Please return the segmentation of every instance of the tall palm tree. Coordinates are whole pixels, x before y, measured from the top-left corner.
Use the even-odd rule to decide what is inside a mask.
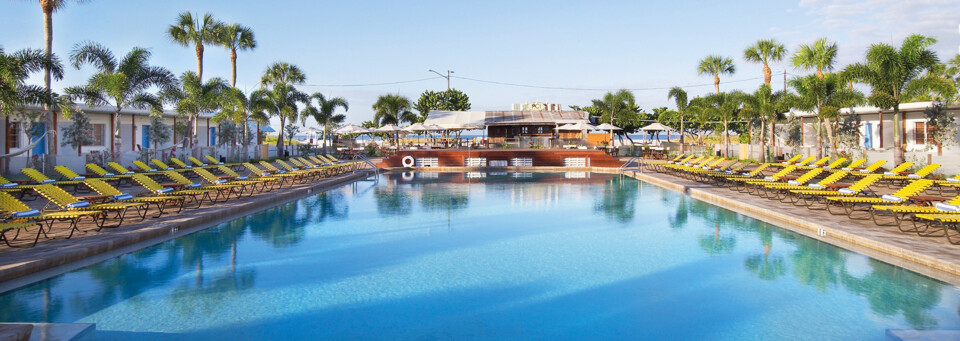
[[[229,24],[221,27],[218,33],[218,43],[230,51],[231,69],[231,86],[236,87],[236,68],[237,50],[247,50],[256,48],[257,44],[252,30],[248,27],[237,24]]]
[[[824,79],[824,70],[831,71],[833,67],[837,53],[837,44],[829,42],[826,38],[820,38],[812,44],[799,46],[796,52],[792,58],[792,62],[796,68],[805,70],[816,69],[816,74],[820,79]]]
[[[787,52],[784,45],[773,39],[758,40],[755,44],[747,48],[744,52],[744,57],[746,61],[763,64],[764,83],[770,85],[772,76],[772,72],[769,66],[769,61],[781,61]]]
[[[761,128],[760,137],[760,143],[764,144],[766,140],[766,128],[768,122],[770,129],[770,142],[766,144],[771,148],[760,154],[759,162],[765,162],[767,154],[772,153],[773,141],[775,139],[774,132],[774,125],[779,116],[789,111],[789,104],[786,100],[788,94],[784,91],[778,91],[774,92],[768,84],[762,84],[754,93],[743,96],[743,109],[741,112],[741,116],[754,118],[759,120]]]
[[[301,116],[304,124],[308,116],[312,117],[323,127],[322,144],[325,153],[326,151],[327,132],[331,129],[331,125],[337,125],[343,122],[346,117],[344,114],[336,114],[335,112],[338,107],[343,108],[344,112],[349,110],[348,101],[341,97],[336,97],[328,99],[320,91],[311,95],[311,100],[316,100],[318,104],[317,108],[309,104],[303,111]]]
[[[198,79],[202,80],[203,72],[203,63],[204,43],[217,43],[217,34],[223,24],[215,19],[210,13],[206,13],[201,17],[196,17],[190,12],[183,12],[178,15],[175,24],[168,27],[168,36],[175,42],[183,46],[189,47],[192,43],[195,47],[197,62],[197,70],[196,74]]]
[[[379,126],[390,124],[394,124],[399,125],[403,122],[415,123],[418,119],[417,115],[411,111],[411,103],[408,98],[395,94],[380,95],[377,100],[372,106],[375,113],[373,121]],[[395,135],[395,143],[396,141],[396,133]]]
[[[298,85],[303,84],[306,80],[306,75],[298,66],[284,62],[276,62],[267,68],[261,78],[261,87],[266,87],[279,84],[286,85]]]
[[[939,81],[935,78],[919,78],[922,72],[931,68],[939,62],[938,55],[927,47],[936,43],[936,39],[915,34],[904,39],[899,49],[893,46],[883,43],[875,43],[868,49],[865,63],[858,63],[848,66],[845,72],[858,81],[869,84],[873,90],[868,99],[872,105],[882,108],[894,108],[894,162],[898,164],[904,162],[904,150],[905,136],[901,136],[902,115],[899,108],[904,90],[908,88],[920,89],[933,88],[939,85]]]
[[[822,137],[825,131],[830,146],[834,152],[837,147],[834,131],[835,126],[832,122],[836,120],[839,109],[852,106],[862,100],[862,94],[845,86],[844,79],[835,73],[826,73],[821,79],[819,75],[813,75],[795,78],[789,81],[790,86],[798,93],[790,98],[792,108],[812,112],[816,115],[818,123],[815,131],[818,131],[816,141],[817,157],[823,157]],[[829,124],[824,126],[825,121]]]
[[[719,118],[722,123],[722,129],[724,136],[723,141],[724,145],[723,156],[727,157],[729,146],[729,122],[735,120],[741,109],[743,93],[739,91],[731,91],[733,92],[712,94],[705,97],[706,102],[710,104],[714,113],[713,116]]]
[[[0,46],[0,114],[5,116],[13,114],[17,110],[27,105],[34,104],[52,104],[52,99],[48,94],[46,89],[35,85],[25,84],[31,73],[49,70],[52,76],[59,80],[63,77],[63,66],[56,56],[52,55],[48,58],[46,53],[37,49],[20,50],[10,54],[5,54],[4,49]]]
[[[635,97],[633,93],[625,89],[621,89],[616,92],[607,92],[602,99],[592,99],[592,106],[598,110],[601,114],[600,121],[606,121],[612,125],[623,127],[625,124],[617,121],[617,117],[620,117],[620,120],[626,120],[632,114],[636,113],[639,109],[635,103]],[[611,128],[610,135],[610,143],[613,144],[613,131]]]
[[[44,52],[47,59],[53,59],[52,43],[53,39],[53,14],[63,8],[70,2],[76,2],[81,3],[87,0],[39,0],[39,4],[43,13],[44,37]],[[42,103],[45,105],[44,116],[45,124],[47,128],[54,127],[54,122],[53,113],[50,107],[53,103],[52,81],[51,76],[54,71],[51,67],[44,67],[44,89],[49,100]],[[55,165],[56,159],[53,155],[55,143],[47,143],[46,164],[51,167]],[[62,79],[62,69],[61,74],[56,80]],[[46,66],[53,66],[49,64]]]
[[[91,76],[84,86],[69,87],[64,90],[70,101],[81,99],[89,106],[107,106],[112,104],[114,108],[114,130],[115,145],[111,146],[111,153],[116,151],[120,142],[120,113],[122,108],[150,108],[159,111],[163,110],[161,98],[148,91],[154,87],[167,89],[175,86],[176,80],[172,73],[163,67],[148,65],[151,51],[136,46],[119,61],[115,57],[111,51],[101,44],[90,42],[75,45],[70,56],[73,66],[78,69],[85,64],[92,64],[98,72]]]
[[[668,93],[668,99],[673,99],[677,107],[677,113],[679,114],[680,122],[680,153],[684,152],[685,146],[684,148],[685,117],[687,110],[690,105],[688,98],[687,92],[681,88],[675,86],[670,89]]]
[[[274,84],[272,88],[262,88],[255,91],[250,95],[254,101],[260,102],[265,104],[265,113],[270,116],[275,116],[279,118],[280,122],[280,126],[277,144],[278,155],[284,155],[284,134],[287,121],[295,121],[298,117],[299,110],[298,108],[301,103],[309,103],[309,97],[306,93],[301,92],[291,85],[285,84]]]
[[[249,154],[249,144],[251,139],[248,135],[249,129],[247,122],[254,117],[266,117],[264,111],[269,104],[262,99],[258,101],[251,92],[249,97],[240,90],[234,87],[224,90],[224,101],[220,111],[213,118],[218,122],[225,120],[230,120],[236,124],[241,130],[240,136],[242,148],[242,152],[241,161],[245,161]]]
[[[714,76],[714,81],[716,93],[720,94],[719,86],[720,80],[719,75],[724,74],[731,75],[735,73],[735,66],[731,58],[718,56],[719,55],[710,55],[700,61],[697,68],[698,75],[711,74]]]
[[[191,71],[185,71],[180,78],[180,88],[172,87],[163,93],[163,97],[174,103],[175,111],[181,115],[187,116],[188,120],[187,134],[189,138],[187,147],[192,149],[197,146],[197,125],[199,115],[203,112],[210,112],[218,110],[227,102],[226,91],[229,87],[226,81],[218,77],[213,78],[203,83],[197,74]]]

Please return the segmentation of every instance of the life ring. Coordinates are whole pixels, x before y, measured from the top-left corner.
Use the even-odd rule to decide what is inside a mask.
[[[415,161],[413,157],[409,155],[405,156],[401,159],[401,162],[404,167],[412,167],[415,165]]]
[[[414,180],[414,176],[413,172],[403,172],[401,176],[404,181],[410,181]]]

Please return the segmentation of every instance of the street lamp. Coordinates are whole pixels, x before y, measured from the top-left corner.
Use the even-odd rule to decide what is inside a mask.
[[[427,71],[435,73],[444,78],[446,78],[447,82],[447,90],[450,90],[450,74],[455,72],[448,70],[446,76],[434,70],[430,69]]]

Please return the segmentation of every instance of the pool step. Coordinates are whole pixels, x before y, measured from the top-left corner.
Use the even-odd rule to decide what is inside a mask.
[[[887,330],[886,335],[886,340],[891,341],[922,341],[960,340],[960,330]]]

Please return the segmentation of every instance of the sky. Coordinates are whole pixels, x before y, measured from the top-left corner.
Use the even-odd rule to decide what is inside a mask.
[[[882,42],[898,46],[904,37],[916,33],[939,39],[933,48],[945,62],[959,52],[960,44],[960,0],[905,0],[598,1],[307,1],[179,0],[157,1],[93,0],[69,4],[54,15],[54,52],[66,61],[75,44],[87,41],[102,43],[120,57],[136,46],[152,50],[151,64],[165,67],[178,75],[196,68],[194,49],[173,43],[165,32],[180,12],[210,13],[225,23],[239,23],[252,28],[259,46],[254,50],[238,52],[238,87],[247,91],[255,90],[266,67],[279,60],[297,65],[308,75],[301,91],[343,97],[350,103],[346,122],[358,124],[373,117],[372,105],[381,94],[397,93],[415,101],[424,90],[445,90],[446,80],[427,70],[452,71],[451,85],[469,95],[473,110],[509,110],[512,104],[538,101],[582,106],[610,91],[625,88],[633,91],[642,109],[669,106],[666,89],[681,85],[692,97],[713,92],[712,75],[697,75],[697,61],[710,54],[733,58],[737,73],[721,77],[721,90],[754,91],[762,82],[761,65],[745,62],[742,51],[757,40],[773,38],[785,44],[791,54],[800,46],[825,36],[839,45],[837,68],[862,60],[868,46]],[[43,46],[42,13],[36,1],[0,0],[0,44],[7,52]],[[208,45],[204,58],[204,77],[230,78],[229,51]],[[54,89],[84,84],[94,70],[86,65],[79,70],[69,67],[63,80],[55,82]],[[786,60],[772,64],[774,89],[782,87],[784,69],[790,78],[812,72],[794,69]],[[31,83],[42,84],[41,75],[31,77]]]

